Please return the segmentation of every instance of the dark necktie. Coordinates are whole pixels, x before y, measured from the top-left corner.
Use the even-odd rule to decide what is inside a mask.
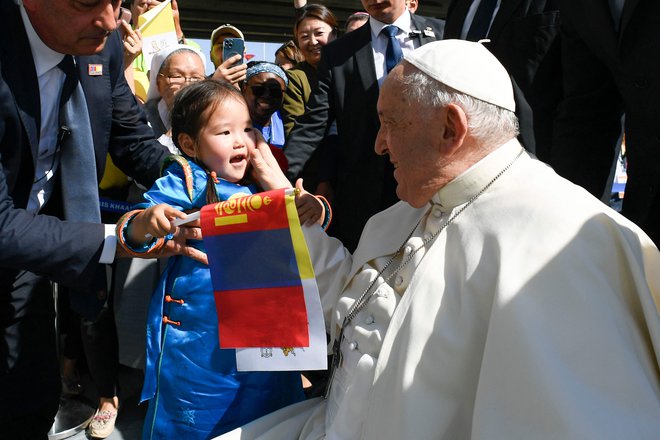
[[[57,65],[65,73],[65,79],[60,100],[59,117],[60,128],[58,135],[58,147],[60,151],[60,179],[62,191],[62,200],[64,211],[64,219],[72,221],[100,222],[100,216],[98,186],[94,148],[88,111],[83,91],[79,81],[73,59],[69,54]]]
[[[466,40],[471,41],[477,41],[486,37],[492,20],[494,11],[497,4],[497,0],[481,0],[467,34],[466,36]]]
[[[617,33],[620,27],[621,17],[622,11],[624,6],[625,0],[609,0],[610,9],[614,24],[614,28]]]
[[[401,47],[399,42],[396,38],[397,33],[398,35],[399,28],[393,25],[389,25],[385,27],[380,31],[388,38],[388,43],[386,51],[386,63],[387,73],[389,73],[398,63],[402,59],[403,55]]]

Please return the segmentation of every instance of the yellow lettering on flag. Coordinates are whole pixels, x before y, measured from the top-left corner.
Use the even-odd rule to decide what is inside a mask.
[[[248,221],[247,214],[239,214],[241,215],[226,216],[220,217],[216,217],[214,222],[216,227],[238,224],[247,223]]]
[[[143,54],[146,65],[150,67],[153,56],[164,48],[176,45],[178,43],[175,28],[171,4],[171,0],[167,0],[138,17],[138,26],[142,36],[143,42]]]

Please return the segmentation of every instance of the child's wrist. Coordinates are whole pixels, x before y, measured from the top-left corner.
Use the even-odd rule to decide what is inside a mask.
[[[150,242],[152,237],[147,236],[147,231],[143,226],[144,210],[142,210],[131,217],[129,217],[124,229],[124,233],[127,243],[135,247],[142,247],[148,242]]]
[[[142,210],[134,210],[123,215],[118,222],[116,226],[116,235],[118,244],[131,256],[143,256],[147,254],[155,252],[163,246],[165,242],[165,238],[155,238],[147,239],[146,234],[139,231],[144,229],[132,223],[138,223],[133,221],[145,211]]]

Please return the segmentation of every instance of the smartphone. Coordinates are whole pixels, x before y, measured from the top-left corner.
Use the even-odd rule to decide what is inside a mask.
[[[244,53],[245,49],[244,44],[244,40],[239,38],[226,38],[223,42],[223,61],[237,54],[241,56],[240,60],[232,65],[232,67],[244,63]]]
[[[126,8],[122,7],[121,6],[120,11],[118,18],[118,23],[120,19],[121,20],[122,20],[129,24],[131,23],[132,15],[131,11]],[[125,36],[125,31],[123,27],[119,25],[119,31],[122,38],[122,40]]]

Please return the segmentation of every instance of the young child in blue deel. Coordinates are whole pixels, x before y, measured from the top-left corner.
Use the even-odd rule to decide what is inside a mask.
[[[147,324],[147,357],[142,399],[150,401],[142,432],[144,439],[176,439],[180,440],[209,439],[304,398],[299,372],[240,372],[236,371],[235,350],[219,348],[217,316],[208,266],[185,256],[171,257],[150,303]],[[246,103],[238,90],[231,85],[211,80],[205,80],[186,87],[177,94],[172,112],[172,137],[175,144],[185,155],[170,158],[163,175],[145,195],[144,209],[133,211],[125,215],[117,226],[119,243],[130,253],[141,254],[152,252],[163,244],[176,211],[192,212],[207,204],[226,200],[232,197],[276,188],[258,188],[246,182],[250,167],[250,152],[256,141]],[[302,224],[330,217],[328,203],[304,193],[299,210]],[[202,240],[191,244],[204,251]],[[145,238],[147,234],[159,238]]]

